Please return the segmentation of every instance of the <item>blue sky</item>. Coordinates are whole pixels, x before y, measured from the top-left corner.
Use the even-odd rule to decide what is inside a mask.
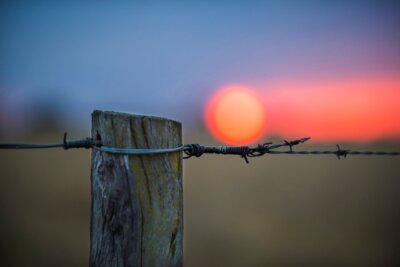
[[[400,5],[398,1],[304,1],[247,1],[146,3],[64,2],[55,3],[43,1],[37,2],[0,3],[0,97],[2,119],[15,110],[30,111],[29,106],[31,102],[52,102],[48,106],[57,106],[66,117],[82,119],[88,125],[90,112],[94,109],[109,109],[151,114],[172,117],[183,121],[199,115],[206,99],[220,86],[231,83],[256,85],[285,80],[300,81],[374,74],[391,74],[400,72]]]

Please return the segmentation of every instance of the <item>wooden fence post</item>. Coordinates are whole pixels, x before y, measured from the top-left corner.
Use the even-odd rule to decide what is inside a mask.
[[[91,182],[92,203],[91,212],[91,228],[90,267],[113,267],[140,266],[149,267],[153,266],[168,267],[182,266],[183,248],[182,242],[183,236],[183,200],[182,177],[182,153],[157,154],[149,155],[122,155],[92,150]],[[181,146],[181,123],[161,118],[112,112],[94,111],[92,115],[92,138],[100,137],[104,146],[123,148],[171,148]]]

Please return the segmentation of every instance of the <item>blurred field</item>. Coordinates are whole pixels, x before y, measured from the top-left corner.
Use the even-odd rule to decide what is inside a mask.
[[[400,164],[399,157],[350,156],[344,160],[338,160],[333,156],[298,156],[284,155],[266,156],[254,159],[248,165],[239,157],[210,155],[184,161],[185,266],[383,266],[398,266],[400,262],[400,211],[399,206]],[[90,178],[90,150],[53,150],[0,151],[1,178],[0,183],[0,266],[88,266],[89,244]],[[47,135],[39,134],[4,140],[0,142],[58,142],[63,132],[55,131]],[[216,144],[203,129],[184,132],[185,143]],[[344,148],[361,148],[379,150],[400,150],[400,143],[380,143],[357,146],[343,143]],[[303,145],[303,149],[320,148],[334,148],[334,144],[324,145]]]

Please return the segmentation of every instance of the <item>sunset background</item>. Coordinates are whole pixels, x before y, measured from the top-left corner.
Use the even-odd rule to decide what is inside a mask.
[[[87,1],[0,1],[0,142],[59,142],[65,130],[72,139],[90,136],[90,114],[94,109],[111,110],[167,117],[183,122],[184,142],[215,145],[247,143],[254,144],[308,136],[312,138],[302,149],[335,149],[336,142],[346,149],[400,151],[400,1],[213,1],[191,2],[111,3]],[[350,156],[340,161],[333,156],[309,156],[281,155],[254,159],[248,166],[238,157],[207,156],[184,161],[185,266],[398,266],[400,262],[400,211],[399,207],[400,169],[399,158]],[[89,252],[90,150],[65,151],[56,149],[36,151],[0,151],[0,266],[87,266]],[[210,103],[233,85],[252,93],[258,104],[240,101],[241,96],[231,98],[225,106],[237,107],[221,113],[235,116],[230,118],[208,113]],[[250,121],[260,121],[251,138],[238,140],[235,134],[251,128]],[[236,122],[240,116],[241,123],[221,126],[229,130],[229,137],[217,133],[215,123]]]

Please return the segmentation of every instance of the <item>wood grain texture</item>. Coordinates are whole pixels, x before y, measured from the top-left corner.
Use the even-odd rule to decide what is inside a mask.
[[[181,153],[175,153],[152,155],[119,155],[92,150],[91,187],[92,196],[90,266],[94,267],[161,266],[171,267],[182,266],[183,248],[182,242],[183,236],[183,218],[182,157]],[[92,115],[92,138],[101,137],[103,145],[121,148],[169,148],[181,146],[181,123],[162,118],[134,115],[112,112],[94,111]]]

